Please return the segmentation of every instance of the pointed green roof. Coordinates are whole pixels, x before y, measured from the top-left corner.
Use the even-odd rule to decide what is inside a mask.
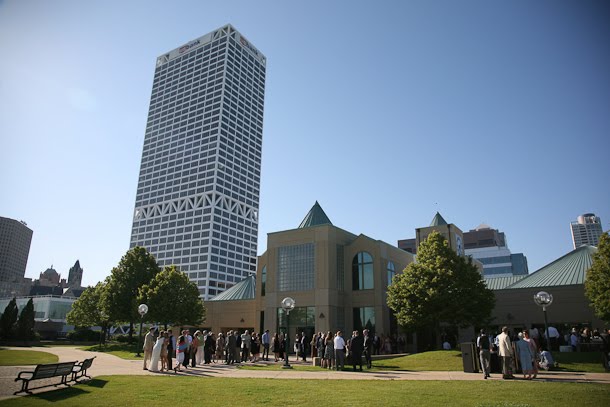
[[[250,300],[255,298],[255,287],[256,285],[255,276],[251,275],[252,276],[247,277],[236,284],[232,287],[210,299],[209,301],[218,301],[241,300]]]
[[[430,225],[429,225],[430,227],[434,226],[447,225],[447,223],[444,219],[440,214],[441,213],[437,212],[432,221]]]
[[[301,223],[298,228],[304,228],[321,225],[327,224],[332,225],[332,223],[323,210],[317,201],[316,201],[314,205],[310,210]]]
[[[576,285],[584,284],[586,272],[591,266],[593,254],[597,252],[597,248],[592,246],[582,246],[552,262],[517,282],[506,288],[509,289],[528,288],[557,286]]]

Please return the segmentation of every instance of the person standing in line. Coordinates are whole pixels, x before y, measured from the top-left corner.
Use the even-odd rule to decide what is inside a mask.
[[[484,375],[484,379],[490,378],[490,365],[492,344],[489,338],[486,334],[484,329],[481,329],[479,337],[477,339],[477,347],[479,351],[480,362]]]
[[[373,341],[371,337],[369,335],[369,330],[364,328],[363,332],[363,336],[364,336],[363,340],[364,354],[366,362],[367,369],[371,369],[372,367],[372,359],[371,355],[373,347]]]
[[[263,350],[262,359],[266,361],[270,360],[269,359],[269,353],[271,341],[271,340],[268,328],[262,335],[261,339],[262,339]]]
[[[163,345],[161,351],[161,371],[166,370],[164,371],[168,371],[172,364],[168,364],[168,345],[169,341],[168,334],[167,332],[162,332],[163,341]]]
[[[530,347],[529,343],[523,340],[523,332],[519,332],[518,337],[515,343],[516,351],[519,357],[520,366],[524,377],[523,378],[528,380],[532,379],[533,369],[533,363],[534,355]]]
[[[235,361],[234,356],[236,352],[236,337],[231,329],[227,334],[226,358],[226,363],[229,364],[233,364]]]
[[[188,349],[188,345],[186,339],[182,334],[178,339],[176,349],[176,359],[177,363],[175,369],[174,367],[174,372],[181,371],[181,368],[184,364],[186,350]]]
[[[328,331],[324,339],[325,344],[324,353],[324,362],[323,367],[331,370],[335,364],[334,362],[335,360],[334,343],[332,331]]]
[[[219,331],[218,336],[216,343],[216,348],[215,357],[213,361],[216,363],[222,361],[226,344],[224,335],[221,331],[220,333]]]
[[[272,351],[274,354],[274,361],[277,362],[280,360],[280,340],[279,336],[276,331],[273,336],[272,347]]]
[[[164,333],[165,332],[161,331],[158,336],[153,348],[150,363],[149,370],[153,372],[159,372],[159,363],[161,360],[161,353],[164,346]],[[163,363],[162,366],[163,369]]]
[[[301,351],[302,361],[306,362],[306,359],[308,351],[308,341],[306,336],[304,332],[302,332],[301,335],[301,341],[300,339],[301,347]]]
[[[578,346],[580,342],[579,334],[576,328],[572,328],[571,334],[569,340],[570,338],[570,343],[573,352],[577,352],[578,350]]]
[[[280,333],[279,336],[280,348],[279,352],[279,356],[282,361],[284,361],[286,350],[286,336],[283,334],[285,333]]]
[[[152,353],[155,342],[154,332],[155,328],[151,327],[145,337],[143,347],[144,354],[143,363],[143,370],[148,370],[147,363],[151,361]]]
[[[537,343],[530,337],[529,332],[526,328],[523,332],[523,340],[528,343],[529,347],[530,347],[531,353],[533,356],[532,365],[533,363],[533,374],[532,378],[536,378],[539,370],[538,363],[539,359]]]
[[[295,338],[293,346],[293,348],[295,352],[295,362],[297,362],[300,356],[301,344],[300,335],[297,331],[297,333],[295,333]],[[288,356],[288,351],[287,353],[287,358]]]
[[[236,344],[234,356],[234,362],[240,363],[241,340],[241,336],[237,330],[234,330],[234,333]]]
[[[513,379],[512,368],[511,366],[513,353],[512,346],[510,338],[508,334],[508,327],[504,326],[501,333],[497,338],[498,342],[498,348],[499,354],[501,358],[502,364],[502,369],[503,379]]]
[[[345,354],[345,342],[342,336],[343,334],[341,330],[338,330],[334,338],[334,346],[336,366],[336,371],[343,370],[344,366]]]
[[[185,340],[186,348],[183,353],[184,353],[184,357],[182,363],[182,365],[186,368],[188,368],[188,366],[190,359],[190,348],[193,339],[189,331],[189,330],[184,329],[186,330],[182,330],[182,336],[184,336]]]
[[[359,371],[361,372],[363,371],[362,366],[362,355],[364,348],[364,343],[363,338],[360,334],[358,330],[355,330],[352,337],[350,341],[350,351],[352,359],[353,371],[356,371],[356,366],[359,366]]]
[[[168,370],[172,368],[173,364],[172,365],[172,360],[175,356],[176,342],[175,338],[172,333],[172,330],[168,330],[167,333],[168,338],[167,349],[167,368]]]
[[[246,363],[249,359],[249,357],[251,345],[251,335],[250,335],[248,330],[246,330],[244,334],[241,335],[241,352],[242,350],[241,358],[241,362]]]

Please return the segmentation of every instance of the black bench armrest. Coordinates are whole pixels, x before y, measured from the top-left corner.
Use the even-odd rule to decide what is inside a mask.
[[[34,372],[35,371],[21,371],[20,373],[19,371],[17,378],[16,377],[15,381],[20,380],[30,380],[22,377],[21,378],[22,374],[29,374],[33,376]]]

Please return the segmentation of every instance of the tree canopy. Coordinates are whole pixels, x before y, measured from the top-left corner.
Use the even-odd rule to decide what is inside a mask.
[[[105,308],[102,298],[106,286],[106,282],[100,282],[94,287],[88,287],[74,303],[73,303],[71,311],[67,314],[67,322],[72,325],[83,328],[85,327],[100,326],[104,325],[108,319],[108,312]]]
[[[15,331],[15,325],[17,321],[18,315],[18,309],[16,303],[16,298],[13,298],[7,305],[0,319],[0,334],[3,339],[9,339],[14,335]]]
[[[439,232],[433,232],[418,247],[417,262],[409,264],[402,274],[397,275],[388,289],[388,306],[394,311],[399,323],[407,328],[414,328],[433,325],[437,326],[442,322],[463,327],[480,324],[489,319],[495,303],[495,297],[492,291],[487,288],[480,273],[470,258],[460,256],[448,246],[446,239]]]
[[[17,324],[17,337],[18,339],[27,341],[28,340],[34,339],[35,314],[33,302],[33,298],[30,298],[26,305],[22,310],[19,316]]]
[[[140,318],[137,310],[138,304],[139,288],[149,283],[160,271],[155,258],[145,248],[139,247],[134,247],[127,252],[121,259],[118,265],[112,269],[110,278],[108,280],[102,299],[112,321],[124,321],[129,322],[132,327],[134,322]],[[132,330],[129,331],[131,336]]]
[[[149,308],[147,319],[167,325],[171,323],[187,325],[198,325],[203,322],[205,315],[205,309],[202,301],[199,297],[199,292],[196,284],[190,281],[187,276],[172,265],[167,267],[153,278],[150,283],[140,288],[139,301],[147,304]]]
[[[605,232],[600,238],[597,251],[593,256],[593,262],[591,267],[586,274],[585,287],[585,292],[597,316],[606,322],[610,322],[610,236]]]

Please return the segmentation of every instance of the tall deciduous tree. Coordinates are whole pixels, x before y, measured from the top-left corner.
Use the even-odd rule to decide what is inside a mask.
[[[19,316],[17,324],[17,329],[18,339],[26,341],[34,339],[35,312],[32,298],[30,298],[26,305],[22,310]]]
[[[74,302],[70,311],[67,315],[67,323],[80,328],[87,328],[95,326],[101,326],[108,318],[102,299],[106,283],[104,282],[99,282],[96,286],[92,287],[91,286],[84,290],[79,298]]]
[[[13,298],[7,305],[0,319],[0,334],[3,339],[9,339],[13,337],[15,332],[15,326],[18,316],[18,309],[16,303],[16,298]]]
[[[125,321],[130,323],[130,343],[132,340],[134,322],[140,318],[137,309],[139,304],[138,302],[139,288],[148,284],[160,271],[155,258],[145,248],[139,247],[134,247],[127,252],[122,258],[117,267],[112,269],[110,278],[108,280],[102,299],[109,313],[110,319],[114,321]]]
[[[199,292],[196,284],[190,281],[185,273],[180,272],[174,265],[167,267],[153,278],[150,284],[143,286],[140,290],[140,295],[139,300],[147,304],[149,308],[148,319],[154,321],[162,323],[166,326],[171,323],[186,325],[198,325],[203,322],[205,315],[205,309],[202,301],[199,297]]]
[[[606,322],[610,322],[610,236],[605,232],[600,238],[597,251],[593,256],[593,262],[591,267],[586,274],[585,287],[585,291],[593,309],[598,317]]]
[[[487,288],[480,273],[470,258],[461,257],[449,247],[445,238],[437,232],[432,232],[418,248],[417,262],[409,264],[402,274],[397,275],[388,289],[388,306],[394,311],[399,323],[408,328],[432,326],[438,331],[441,322],[464,327],[479,324],[489,318],[495,304],[495,297],[492,291]]]

